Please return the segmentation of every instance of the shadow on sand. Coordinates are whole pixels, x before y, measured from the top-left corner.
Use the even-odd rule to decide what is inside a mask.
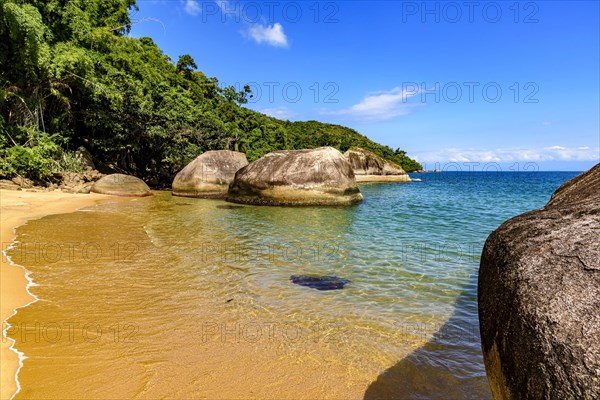
[[[376,381],[372,382],[367,389],[364,396],[364,400],[387,399],[492,399],[488,385],[481,351],[477,311],[477,273],[469,281],[468,288],[458,297],[453,315],[434,335],[430,341],[379,375]],[[411,330],[413,334],[418,332]]]

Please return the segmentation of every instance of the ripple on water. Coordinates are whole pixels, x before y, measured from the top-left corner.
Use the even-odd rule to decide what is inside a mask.
[[[10,251],[14,261],[27,266],[38,286],[31,289],[43,300],[23,309],[10,321],[16,326],[36,322],[61,325],[78,322],[73,340],[28,341],[15,334],[19,349],[29,356],[20,375],[25,397],[57,397],[66,392],[82,396],[172,397],[176,395],[238,397],[253,391],[257,397],[307,395],[318,397],[376,397],[390,388],[405,388],[407,395],[435,397],[451,395],[489,398],[479,347],[476,294],[476,276],[481,249],[486,236],[505,219],[524,211],[542,206],[554,189],[574,174],[523,177],[507,174],[463,176],[462,174],[421,174],[419,184],[361,185],[366,201],[357,207],[339,208],[228,207],[224,201],[176,198],[165,192],[138,201],[104,204],[91,212],[47,217],[18,228],[19,243]],[[343,290],[320,291],[290,283],[290,275],[335,275],[352,281]],[[71,248],[59,255],[41,254],[34,243]],[[103,332],[97,340],[91,340],[96,326]]]

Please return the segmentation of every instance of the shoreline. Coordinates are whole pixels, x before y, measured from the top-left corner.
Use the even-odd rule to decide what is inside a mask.
[[[114,197],[97,194],[74,194],[57,191],[50,192],[18,191],[0,189],[0,235],[2,258],[0,265],[0,319],[2,323],[2,339],[0,349],[0,388],[0,399],[10,399],[20,390],[17,376],[25,356],[14,347],[14,341],[5,337],[5,330],[9,327],[6,320],[16,314],[20,308],[28,306],[38,300],[36,296],[31,293],[29,288],[35,284],[29,277],[29,272],[22,266],[12,263],[5,253],[12,245],[16,237],[16,229],[31,220],[42,218],[48,215],[68,213],[74,212],[81,208],[95,205],[102,200],[114,200]]]
[[[309,356],[301,366],[293,355],[305,356],[314,352],[313,345],[324,353],[318,353],[326,359],[337,360],[333,355],[338,353],[328,337],[342,334],[325,322],[319,330],[312,330],[308,327],[297,331],[301,336],[290,339],[286,336],[288,326],[298,330],[301,324],[292,320],[279,322],[276,335],[271,321],[267,319],[266,324],[270,337],[258,342],[251,340],[236,340],[246,334],[236,329],[235,340],[222,341],[223,336],[216,332],[205,333],[205,339],[196,343],[195,354],[202,354],[206,363],[202,368],[215,372],[202,376],[203,398],[208,393],[211,398],[238,398],[242,392],[247,398],[291,398],[290,393],[306,392],[305,382],[300,380],[286,383],[283,387],[292,389],[279,389],[278,396],[266,396],[272,392],[264,389],[265,382],[281,384],[282,380],[299,375],[299,370],[310,388],[311,398],[339,398],[344,397],[360,399],[380,371],[392,365],[388,363],[374,371],[364,371],[354,366],[351,379],[343,385],[332,384],[348,377],[349,367],[345,364],[329,364],[328,375],[333,378],[320,383],[324,374],[321,361]],[[132,200],[139,198],[116,197],[103,195],[77,195],[58,192],[26,192],[1,190],[0,197],[3,250],[14,242],[15,230],[30,221],[54,214],[69,214],[83,207],[119,202],[115,199]],[[13,341],[4,339],[3,344],[3,357],[11,357],[2,361],[2,399],[11,399],[20,393],[27,396],[32,382],[31,371],[35,369],[35,363],[19,371],[20,356],[9,348]],[[123,371],[138,372],[134,379],[117,382],[115,393],[128,393],[128,397],[140,396],[151,390],[155,397],[164,397],[172,385],[167,384],[148,387],[147,377],[139,373],[138,366],[134,361],[122,365]],[[27,266],[11,265],[9,258],[3,257],[2,272],[11,271],[21,280],[14,286],[27,296]],[[205,309],[199,322],[209,326],[225,324],[232,321],[222,318],[221,307],[213,309]],[[230,387],[223,387],[220,376],[243,376],[250,373],[250,378]],[[78,398],[98,397],[98,386],[94,387],[95,393],[83,385],[77,388]],[[157,378],[171,379],[163,369],[151,363],[145,366]],[[9,300],[21,300],[16,309],[35,303],[35,298],[30,295],[26,298],[11,296]],[[257,320],[243,314],[244,318],[235,321],[240,326],[255,327]],[[174,353],[177,360],[188,360],[188,345],[180,352]],[[236,314],[237,305],[233,302],[225,307]],[[47,398],[60,398],[60,393],[52,392]],[[2,316],[2,321],[13,313],[12,309]],[[129,346],[124,336],[120,342],[122,346]],[[130,333],[123,323],[123,335]],[[102,326],[107,326],[114,321],[112,317]],[[29,349],[25,347],[20,350],[29,355]],[[9,293],[2,290],[3,301]],[[39,374],[39,378],[48,379],[52,378]],[[45,301],[45,296],[34,290]],[[87,367],[82,366],[76,374]],[[6,282],[3,274],[2,285]],[[17,385],[22,385],[19,393]]]
[[[407,174],[402,175],[355,175],[356,183],[394,183],[411,182],[411,177]]]

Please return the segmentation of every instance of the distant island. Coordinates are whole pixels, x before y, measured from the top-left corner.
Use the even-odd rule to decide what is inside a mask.
[[[360,147],[399,165],[407,172],[422,170],[422,166],[403,151],[379,144],[350,128],[315,121],[295,122],[276,119],[244,107],[252,95],[250,88],[222,87],[217,79],[200,72],[195,60],[188,54],[181,55],[176,62],[160,50],[150,37],[132,38],[127,36],[132,24],[128,10],[136,8],[135,1],[121,2],[88,1],[62,8],[43,2],[25,4],[6,2],[0,8],[0,178],[24,177],[40,182],[54,182],[67,172],[83,172],[82,159],[92,163],[100,172],[133,174],[154,187],[169,187],[176,173],[201,153],[211,150],[228,150],[244,152],[251,163],[271,151],[304,149],[330,146],[344,152],[353,147]]]

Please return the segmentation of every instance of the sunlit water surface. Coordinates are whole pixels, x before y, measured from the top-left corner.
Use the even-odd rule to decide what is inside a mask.
[[[545,205],[554,190],[577,173],[443,173],[414,175],[423,181],[403,184],[361,184],[365,202],[350,208],[300,208],[232,206],[222,201],[172,197],[169,192],[156,192],[153,197],[102,205],[70,214],[49,216],[18,228],[18,242],[9,254],[13,261],[26,267],[36,285],[30,289],[40,300],[18,312],[10,321],[9,336],[17,340],[17,348],[28,357],[19,375],[23,398],[490,398],[480,351],[476,297],[476,282],[480,251],[488,234],[511,216]],[[335,275],[353,282],[342,290],[320,291],[290,283],[293,274]]]

